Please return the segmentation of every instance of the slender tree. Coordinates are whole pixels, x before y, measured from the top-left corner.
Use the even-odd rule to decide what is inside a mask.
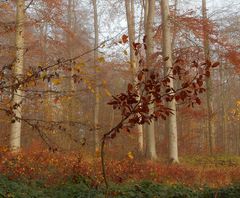
[[[213,106],[212,79],[210,76],[206,81],[206,90],[207,100],[208,118],[208,126],[209,144],[209,148],[210,154],[214,154],[212,153],[214,152],[216,143],[215,142],[215,127],[213,111]],[[207,25],[207,20],[208,18],[207,13],[207,9],[206,0],[202,0],[202,8],[203,26],[203,37],[204,53],[206,61],[209,61],[210,59],[210,52],[209,39],[209,35]]]
[[[24,59],[24,31],[25,11],[25,1],[23,0],[18,0],[17,3],[16,25],[16,59],[14,67],[14,73],[16,77],[16,78],[21,79],[22,75],[23,75]],[[13,105],[15,106],[14,113],[17,118],[19,118],[19,121],[18,119],[12,122],[11,126],[10,143],[10,147],[12,151],[16,151],[20,149],[21,143],[21,128],[22,124],[21,120],[22,116],[22,102],[23,92],[19,89],[17,89],[13,94]]]
[[[150,0],[145,2],[145,23],[144,21],[145,26],[146,46],[147,44],[146,55],[146,63],[149,70],[154,70],[153,65],[152,58],[154,43],[153,39],[154,35],[153,25],[154,23],[155,9],[155,0]],[[157,159],[156,146],[155,134],[154,127],[154,122],[153,120],[150,124],[146,125],[146,152],[147,158],[154,160]],[[150,104],[149,107],[149,114],[153,113],[154,109],[154,104]]]
[[[94,119],[94,131],[95,151],[99,151],[99,144],[100,146],[99,139],[99,120],[100,102],[100,92],[98,84],[98,77],[97,68],[96,68],[95,73],[96,77],[95,75],[95,100]],[[95,49],[94,54],[94,66],[96,67],[97,63],[98,55],[98,51],[96,48],[98,47],[99,43],[99,30],[98,19],[97,0],[92,0],[94,13],[94,33],[95,37],[94,46]]]
[[[172,70],[172,65],[173,67],[172,60],[172,47],[171,30],[170,17],[169,4],[168,0],[162,0],[161,3],[162,16],[163,32],[162,42],[163,44],[163,56],[166,61],[164,63],[166,70],[167,74],[171,76],[173,75]],[[178,153],[177,132],[177,128],[176,107],[176,102],[174,98],[172,101],[168,103],[168,108],[173,109],[171,110],[175,113],[174,114],[169,116],[167,124],[167,128],[169,137],[169,159],[171,163],[177,163],[179,162],[178,157]],[[173,89],[174,89],[174,82],[172,78],[170,78],[169,87]]]
[[[135,81],[135,79],[134,79],[138,70],[138,58],[135,54],[133,47],[133,43],[135,42],[135,28],[134,5],[134,0],[125,0],[126,15],[128,27],[129,43],[130,50],[130,54],[131,72],[133,77],[133,81]],[[139,150],[142,154],[143,150],[143,129],[142,125],[137,125],[136,128],[139,134],[138,139]]]

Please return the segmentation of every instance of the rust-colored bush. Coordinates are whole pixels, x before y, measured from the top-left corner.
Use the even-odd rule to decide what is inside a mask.
[[[63,153],[59,152],[39,151],[35,150],[31,151],[22,151],[17,154],[10,153],[7,149],[1,148],[0,163],[0,170],[1,174],[5,175],[12,179],[41,180],[47,185],[51,185],[59,183],[63,183],[69,180],[75,181],[77,182],[79,177],[83,177],[90,181],[94,185],[102,184],[103,180],[101,173],[101,166],[100,159],[95,159],[91,161],[85,158],[77,152],[69,152]],[[151,180],[155,182],[172,184],[177,183],[183,184],[189,186],[199,186],[206,185],[214,187],[218,187],[227,185],[240,181],[240,167],[207,167],[188,165],[168,165],[163,163],[157,162],[143,161],[139,162],[131,157],[127,156],[124,160],[107,160],[107,175],[110,180],[116,183],[120,183],[132,181],[147,180]]]

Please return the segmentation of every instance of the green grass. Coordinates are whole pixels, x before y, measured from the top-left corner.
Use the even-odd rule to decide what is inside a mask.
[[[221,167],[240,166],[240,156],[219,155],[214,156],[186,156],[180,159],[183,164],[192,165],[211,166],[217,167]]]
[[[109,191],[109,197],[124,198],[191,198],[212,198],[216,197],[221,198],[240,198],[240,185],[234,185],[219,189],[212,189],[208,188],[194,189],[186,187],[179,185],[173,185],[157,184],[147,181],[143,181],[139,183],[124,184],[120,185],[112,185]],[[82,179],[79,179],[79,182],[74,184],[75,183],[69,182],[58,186],[48,187],[44,187],[43,182],[32,182],[28,184],[21,181],[14,181],[10,180],[5,177],[1,176],[0,179],[0,197],[5,198],[9,197],[10,198],[103,198],[105,192],[103,188],[97,188],[93,187],[88,183]]]

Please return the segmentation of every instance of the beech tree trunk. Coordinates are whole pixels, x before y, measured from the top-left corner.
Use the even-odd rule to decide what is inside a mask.
[[[144,6],[143,4],[144,8],[144,31],[146,36],[147,30],[147,26],[148,28],[147,22],[148,24],[148,19],[149,5],[149,1],[147,0],[143,0]]]
[[[171,76],[173,75],[172,70],[172,65],[173,67],[172,60],[172,48],[171,50],[172,42],[171,36],[170,19],[169,4],[168,0],[162,0],[161,2],[162,14],[163,34],[162,40],[163,46],[163,57],[167,59],[164,63],[165,64],[166,72]],[[172,163],[178,163],[179,161],[178,156],[178,152],[177,131],[177,127],[176,106],[176,102],[174,98],[172,101],[167,104],[168,108],[172,109],[172,110],[174,114],[169,116],[167,123],[167,127],[169,138],[169,161]],[[174,82],[172,78],[170,78],[170,81],[169,86],[174,89]]]
[[[100,143],[99,142],[99,121],[100,103],[100,92],[98,84],[98,76],[97,69],[96,67],[95,74],[95,99],[94,118],[94,143],[95,151],[98,152]],[[97,0],[92,0],[94,12],[94,32],[95,36],[94,47],[95,48],[94,55],[94,64],[95,68],[97,64],[96,60],[98,59],[98,49],[95,49],[98,47],[99,43],[99,32],[98,17],[97,4]]]
[[[154,69],[153,66],[151,57],[153,53],[154,42],[153,39],[154,34],[153,27],[155,12],[155,0],[150,0],[145,2],[145,18],[144,22],[145,26],[146,44],[147,45],[146,54],[146,64],[150,71]],[[150,160],[155,160],[157,159],[156,146],[155,134],[154,127],[154,121],[150,122],[152,123],[146,125],[146,152],[147,158],[152,159]],[[152,114],[154,110],[154,105],[152,104],[150,105],[149,106],[149,110],[150,108],[149,114]]]
[[[138,70],[138,58],[135,54],[132,43],[135,42],[135,28],[134,9],[134,0],[125,0],[126,15],[127,19],[128,29],[129,40],[130,54],[131,72],[132,72],[133,83],[135,83],[135,77]],[[142,125],[138,125],[137,124],[136,129],[138,132],[138,140],[139,150],[142,154],[143,152],[143,129]]]
[[[22,77],[23,73],[24,59],[24,31],[25,11],[25,1],[23,0],[17,0],[17,5],[16,26],[16,60],[14,68],[14,73],[15,75],[18,79]],[[15,120],[16,121],[11,124],[10,145],[10,149],[13,151],[17,151],[20,149],[21,145],[21,128],[22,124],[21,120],[22,116],[22,99],[23,95],[22,91],[18,89],[14,94],[13,92],[13,105],[17,104],[18,105],[16,109],[14,109],[14,113],[17,118],[20,118]]]
[[[211,156],[214,152],[216,143],[215,142],[215,128],[213,110],[213,103],[212,86],[212,82],[211,75],[206,81],[206,90],[207,100],[208,118],[208,125],[209,143],[209,149]],[[202,8],[203,24],[203,34],[204,36],[203,41],[205,58],[206,60],[210,60],[210,53],[209,40],[209,36],[206,22],[207,20],[207,13],[206,0],[202,0]]]

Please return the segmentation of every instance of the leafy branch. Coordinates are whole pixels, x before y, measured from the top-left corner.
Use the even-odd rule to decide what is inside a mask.
[[[187,107],[192,107],[196,104],[200,105],[201,101],[199,95],[206,91],[203,87],[205,81],[210,75],[210,69],[219,66],[218,62],[212,64],[209,60],[201,64],[194,61],[191,65],[190,70],[185,69],[183,65],[180,66],[180,60],[177,60],[173,66],[172,71],[172,76],[167,75],[163,78],[160,77],[159,72],[153,70],[151,71],[145,68],[139,71],[137,77],[137,81],[134,85],[130,83],[128,85],[127,91],[111,97],[113,98],[108,104],[112,106],[114,110],[118,110],[121,112],[122,118],[116,126],[115,126],[107,132],[103,134],[101,145],[101,155],[102,173],[107,190],[109,186],[107,178],[105,163],[105,144],[108,139],[114,139],[119,132],[125,128],[128,132],[137,124],[141,125],[145,124],[149,124],[154,120],[162,119],[166,120],[168,116],[175,113],[173,110],[167,107],[167,103],[174,100],[177,101],[187,102]],[[181,82],[181,87],[175,90],[170,85],[170,78]],[[154,105],[154,109],[150,110],[150,104]]]

